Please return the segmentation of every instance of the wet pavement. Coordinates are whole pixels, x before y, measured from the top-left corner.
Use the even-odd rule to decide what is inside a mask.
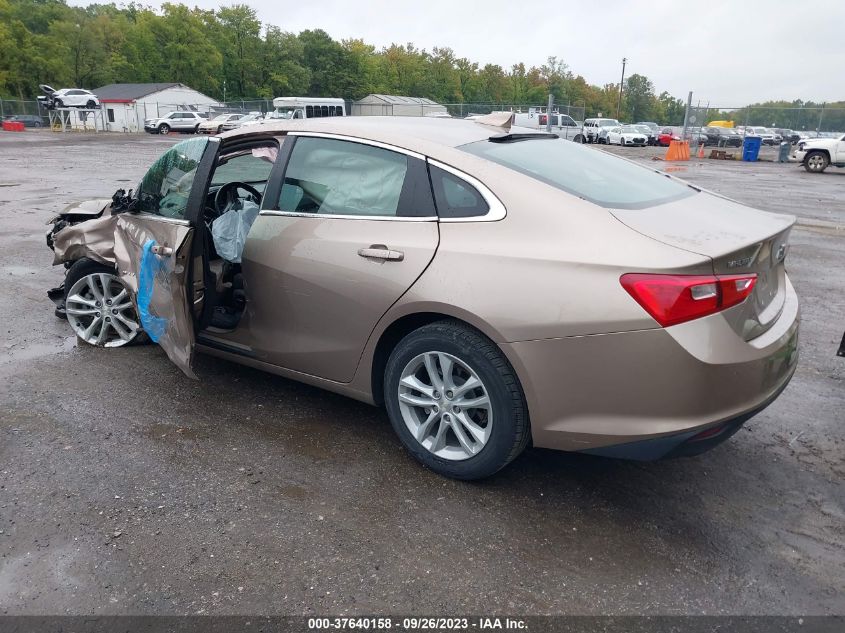
[[[799,215],[788,264],[803,307],[801,359],[795,378],[781,397],[725,444],[700,457],[653,463],[635,463],[531,449],[497,476],[477,484],[445,480],[419,467],[399,446],[383,411],[284,379],[208,357],[197,358],[198,383],[184,377],[155,345],[105,351],[77,345],[66,322],[56,319],[45,291],[62,280],[44,243],[45,222],[65,204],[134,185],[156,155],[176,139],[144,136],[0,133],[0,480],[0,614],[278,614],[377,613],[447,615],[462,613],[577,614],[845,614],[845,360],[833,355],[845,325],[845,227],[845,170],[810,176],[794,165],[692,161],[682,166],[650,160],[656,150],[612,149],[760,208]]]

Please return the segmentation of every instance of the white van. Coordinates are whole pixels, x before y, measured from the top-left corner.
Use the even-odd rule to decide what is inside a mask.
[[[274,111],[267,113],[265,120],[286,119],[299,119],[343,116],[347,116],[344,99],[338,98],[283,97],[278,97],[273,100]]]
[[[621,125],[616,119],[602,118],[589,118],[584,120],[584,132],[589,143],[607,143],[607,132],[611,129]]]

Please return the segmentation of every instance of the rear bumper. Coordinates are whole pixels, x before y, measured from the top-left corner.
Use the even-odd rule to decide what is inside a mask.
[[[796,368],[799,319],[797,297],[789,285],[787,301],[779,318],[764,335],[746,342],[726,325],[724,317],[718,314],[672,328],[513,343],[502,346],[520,376],[528,403],[534,446],[642,459],[655,459],[667,455],[702,432],[725,425],[725,429],[712,436],[712,442],[684,449],[706,448],[725,439],[745,421],[771,403],[788,384]]]

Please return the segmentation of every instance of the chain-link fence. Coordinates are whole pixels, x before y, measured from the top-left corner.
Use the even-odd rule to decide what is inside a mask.
[[[695,144],[704,139],[704,127],[717,120],[733,127],[743,136],[746,128],[765,128],[784,138],[789,134],[794,142],[799,137],[810,137],[845,133],[845,108],[822,106],[762,107],[758,106],[724,107],[697,102],[690,108],[686,138]],[[150,102],[104,103],[102,107],[105,130],[132,133],[143,132],[145,120],[159,118],[173,111],[192,110],[213,115],[221,113],[265,114],[274,110],[272,98],[233,100],[200,104],[183,104]],[[543,114],[547,110],[545,104],[483,103],[442,103],[442,114],[459,118],[482,115],[500,111],[513,112],[519,114],[532,112]],[[48,112],[35,100],[16,100],[0,99],[0,118],[17,115],[39,115],[43,126],[49,126]],[[576,105],[568,104],[554,104],[552,112],[567,115],[580,124],[585,120],[585,108],[583,104]],[[575,128],[555,124],[555,132],[569,138],[574,138]],[[661,129],[669,128],[679,137],[685,133],[681,125],[669,126],[658,120]],[[350,99],[347,103],[347,114],[357,114]],[[538,115],[537,122],[546,122]],[[558,117],[552,116],[553,122],[559,121]]]
[[[700,144],[728,146],[741,144],[745,136],[761,136],[764,145],[773,145],[783,142],[796,143],[799,139],[829,136],[835,137],[845,133],[845,108],[821,106],[803,107],[763,107],[757,106],[735,107],[722,107],[697,104],[689,108],[685,140],[689,140],[693,145]],[[713,126],[732,128],[734,133],[713,136]],[[684,134],[683,126],[672,126],[673,132],[679,137]]]

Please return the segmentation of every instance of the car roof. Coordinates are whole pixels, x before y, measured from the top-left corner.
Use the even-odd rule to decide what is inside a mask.
[[[384,143],[430,155],[438,148],[447,149],[482,140],[505,132],[504,128],[480,123],[470,120],[429,117],[373,116],[347,116],[297,120],[281,120],[262,124],[259,129],[237,130],[223,134],[223,139],[258,133],[271,134],[298,131],[318,132],[356,137]]]

